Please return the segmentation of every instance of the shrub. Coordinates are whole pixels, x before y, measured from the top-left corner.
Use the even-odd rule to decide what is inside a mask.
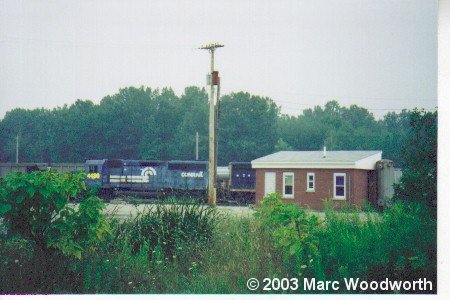
[[[357,209],[336,210],[331,207],[327,209],[323,223],[315,217],[309,216],[298,206],[282,203],[278,194],[272,194],[263,199],[257,215],[263,225],[271,232],[275,246],[281,251],[287,265],[293,274],[303,277],[313,277],[319,280],[342,280],[346,278],[358,278],[369,281],[374,280],[380,281],[386,278],[393,280],[417,280],[421,278],[426,278],[432,281],[434,289],[436,288],[436,221],[433,217],[432,209],[427,207],[425,203],[400,201],[383,213],[363,212]]]
[[[80,259],[84,253],[95,249],[98,241],[102,239],[109,231],[109,226],[101,212],[104,206],[100,199],[94,196],[89,196],[79,204],[78,209],[74,206],[68,204],[70,199],[87,192],[83,173],[74,174],[70,173],[61,174],[54,171],[26,173],[10,173],[0,184],[0,215],[6,228],[6,238],[18,236],[30,242],[33,250],[33,259],[30,267],[31,285],[39,288],[39,292],[53,291],[55,284],[55,277],[50,276],[66,270],[68,266],[66,262],[69,257]]]
[[[319,242],[317,234],[320,222],[316,216],[307,215],[305,211],[297,205],[293,204],[284,204],[280,199],[280,194],[271,194],[264,198],[258,211],[257,216],[265,227],[272,232],[273,239],[276,247],[282,250],[287,265],[291,266],[293,275],[299,275],[304,274],[317,262],[319,251]]]
[[[32,263],[33,257],[32,245],[30,241],[17,236],[13,236],[8,238],[2,237],[0,239],[0,266],[1,270],[0,283],[0,293],[2,294],[20,291],[23,293],[30,291],[28,279],[29,274],[28,270]]]
[[[381,214],[375,213],[362,213],[358,211],[342,213],[329,209],[326,214],[325,225],[319,235],[321,256],[324,275],[327,280],[341,280],[345,277],[359,278],[363,280],[383,280],[387,278],[394,280],[417,280],[424,277],[435,282],[436,276],[436,224],[428,207],[423,203],[408,203],[400,201]]]

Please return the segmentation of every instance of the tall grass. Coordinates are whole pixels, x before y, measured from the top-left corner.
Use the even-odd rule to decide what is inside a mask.
[[[114,218],[110,220],[112,231],[110,237],[97,245],[98,252],[90,252],[80,260],[73,258],[60,258],[61,271],[47,276],[53,276],[56,283],[55,293],[250,293],[245,284],[249,278],[288,277],[314,277],[318,280],[340,280],[351,277],[363,280],[383,280],[387,277],[391,279],[412,280],[425,277],[436,282],[436,222],[422,205],[399,203],[383,213],[362,213],[356,210],[336,211],[332,209],[327,210],[323,218],[314,216],[295,206],[281,203],[277,198],[264,202],[256,216],[241,217],[219,214],[216,209],[193,203],[161,205],[145,210],[133,218],[122,221]],[[28,289],[26,281],[33,258],[26,240],[2,237],[0,241],[0,261],[4,275],[0,280],[0,293],[35,293],[40,291]]]
[[[436,221],[432,217],[426,206],[419,203],[410,203],[400,202],[380,215],[372,214],[361,215],[358,211],[344,215],[330,209],[326,215],[326,225],[320,235],[321,245],[322,271],[326,278],[330,280],[352,277],[364,280],[381,280],[387,278],[394,280],[415,280],[425,277],[429,280],[436,281]]]
[[[97,255],[86,260],[84,266],[80,270],[84,279],[82,292],[101,293],[247,293],[246,282],[249,277],[279,276],[286,274],[277,254],[270,237],[258,224],[254,218],[243,218],[231,216],[222,216],[209,212],[210,208],[191,206],[185,209],[178,207],[162,206],[116,226],[117,234],[110,243],[111,251],[102,255],[102,259]],[[176,215],[192,226],[180,226],[185,229],[177,231],[163,227],[156,230],[156,238],[141,229],[155,227],[155,215],[158,220],[166,219],[171,226],[179,229],[180,224],[172,219]],[[211,228],[210,223],[219,221],[213,229],[210,238],[205,239],[209,233],[209,229],[205,231],[201,228]],[[195,215],[208,220],[190,222]],[[102,276],[107,276],[108,280],[100,285]],[[202,230],[204,234],[199,234]],[[136,240],[139,244],[137,248]]]
[[[314,278],[318,280],[336,280],[341,281],[345,278],[356,278],[369,281],[379,281],[388,278],[392,280],[417,280],[425,277],[433,282],[434,292],[436,287],[436,247],[437,249],[436,221],[426,205],[415,202],[398,202],[383,213],[367,212],[363,213],[357,209],[346,208],[343,212],[328,208],[322,221],[317,218],[307,215],[300,207],[282,203],[276,196],[272,195],[264,199],[259,216],[266,228],[270,226],[274,243],[283,253],[284,262],[289,262],[291,276]]]

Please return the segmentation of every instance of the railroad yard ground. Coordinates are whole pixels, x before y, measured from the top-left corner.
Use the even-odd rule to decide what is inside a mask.
[[[153,208],[157,205],[173,205],[171,204],[146,203],[143,199],[144,203],[132,204],[125,200],[121,198],[117,198],[112,200],[106,204],[106,208],[104,211],[105,214],[109,216],[114,216],[120,219],[123,219],[135,217],[138,213]],[[243,217],[250,217],[256,212],[255,205],[251,204],[247,206],[236,206],[222,205],[218,204],[217,207],[218,211],[228,216]],[[316,215],[319,219],[325,219],[325,212],[307,209],[306,212],[312,215]],[[374,216],[380,215],[376,212],[361,212],[360,216],[364,221],[369,215]],[[343,211],[342,214],[346,214]]]
[[[142,212],[151,208],[157,205],[162,205],[160,204],[139,204],[117,203],[113,203],[115,202],[106,204],[105,214],[110,216],[114,216],[120,219],[124,219],[136,216],[138,212]],[[249,217],[256,211],[250,207],[240,206],[217,206],[219,211],[228,215],[236,216],[241,217]],[[163,204],[166,205],[173,205],[171,204]]]

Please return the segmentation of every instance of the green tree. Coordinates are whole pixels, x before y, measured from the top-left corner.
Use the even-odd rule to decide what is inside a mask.
[[[128,87],[120,90],[117,94],[103,98],[99,106],[99,113],[97,114],[98,130],[97,134],[99,138],[97,144],[102,155],[101,157],[110,158],[139,159],[142,155],[142,140],[149,131],[152,131],[155,126],[154,116],[158,106],[157,99],[159,92],[143,87],[138,88]]]
[[[207,92],[203,89],[189,86],[179,98],[170,88],[159,90],[141,86],[121,88],[117,93],[104,97],[98,105],[88,100],[78,100],[73,104],[51,109],[15,109],[6,113],[5,118],[0,121],[0,162],[15,162],[15,137],[20,134],[20,149],[19,158],[21,162],[82,162],[87,159],[104,158],[149,159],[194,159],[195,133],[200,132],[200,159],[208,159],[208,127],[209,113]],[[389,113],[381,120],[376,120],[367,109],[354,105],[343,107],[336,101],[329,101],[326,105],[304,110],[302,114],[295,116],[279,115],[279,108],[271,99],[240,92],[222,96],[218,136],[219,145],[218,152],[219,164],[226,164],[231,161],[246,161],[265,155],[282,148],[278,143],[280,139],[295,150],[320,150],[324,144],[331,150],[383,150],[384,157],[394,160],[396,166],[404,165],[400,147],[405,144],[409,123],[407,110],[400,113]]]
[[[174,139],[174,135],[180,123],[180,100],[175,94],[172,89],[166,88],[160,92],[156,89],[151,99],[154,99],[154,110],[148,113],[152,116],[148,119],[148,122],[144,128],[145,130],[140,145],[141,153],[141,157],[145,159],[159,159],[163,160],[174,159],[172,151],[172,144],[177,142]]]
[[[231,161],[249,161],[258,157],[272,153],[275,145],[278,139],[277,128],[277,120],[279,113],[279,108],[271,99],[257,96],[253,96],[248,93],[240,92],[223,96],[221,102],[220,120],[219,153],[218,155],[219,163],[225,164]]]
[[[428,112],[417,110],[417,109],[409,113],[410,128],[406,142],[402,149],[405,163],[400,183],[395,190],[395,199],[414,201],[422,201],[435,208],[437,204],[437,112]]]
[[[169,145],[171,154],[173,159],[191,160],[195,159],[195,137],[197,131],[199,134],[199,160],[207,160],[208,154],[208,135],[209,109],[208,96],[205,90],[197,87],[187,87],[180,99],[179,118],[178,125],[174,134],[174,142]]]
[[[403,110],[403,111],[399,113],[391,112],[387,113],[384,117],[381,123],[384,129],[381,140],[383,152],[386,158],[392,159],[397,167],[402,167],[404,164],[404,157],[402,153],[402,147],[408,142],[406,142],[410,126],[409,121],[409,113],[407,110]]]
[[[292,147],[281,138],[280,138],[274,148],[274,150],[278,152],[279,151],[292,151],[293,149]]]
[[[55,283],[51,281],[52,276],[47,275],[64,267],[59,263],[64,261],[63,257],[74,257],[80,259],[83,254],[94,251],[99,240],[103,239],[105,235],[109,233],[109,225],[101,211],[105,206],[98,197],[88,196],[79,204],[78,209],[68,204],[69,199],[82,195],[88,195],[85,183],[85,175],[81,173],[74,174],[70,173],[61,174],[53,171],[27,173],[9,173],[4,179],[0,177],[0,215],[6,228],[8,237],[18,236],[31,242],[33,249],[33,272],[29,284],[42,287],[44,292],[52,292],[52,288]]]

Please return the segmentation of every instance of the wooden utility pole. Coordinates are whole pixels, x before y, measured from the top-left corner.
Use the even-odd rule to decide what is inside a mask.
[[[19,133],[16,137],[16,164],[20,163],[19,162]]]
[[[217,178],[217,174],[218,156],[218,144],[219,136],[220,116],[220,77],[218,77],[218,74],[216,74],[217,78],[216,80],[217,86],[216,110],[215,115],[215,146],[214,144],[215,150],[215,157],[214,168],[215,178]]]
[[[216,160],[215,156],[216,152],[215,148],[216,144],[215,139],[215,116],[214,93],[214,87],[215,83],[213,79],[214,67],[214,53],[216,48],[224,47],[225,46],[216,43],[210,44],[200,47],[200,49],[209,50],[211,57],[211,61],[210,88],[210,105],[209,128],[209,179],[208,198],[208,202],[211,206],[216,204],[216,189],[215,185],[216,181]]]
[[[197,130],[196,135],[196,151],[195,153],[196,157],[197,162],[199,158],[199,134]]]

